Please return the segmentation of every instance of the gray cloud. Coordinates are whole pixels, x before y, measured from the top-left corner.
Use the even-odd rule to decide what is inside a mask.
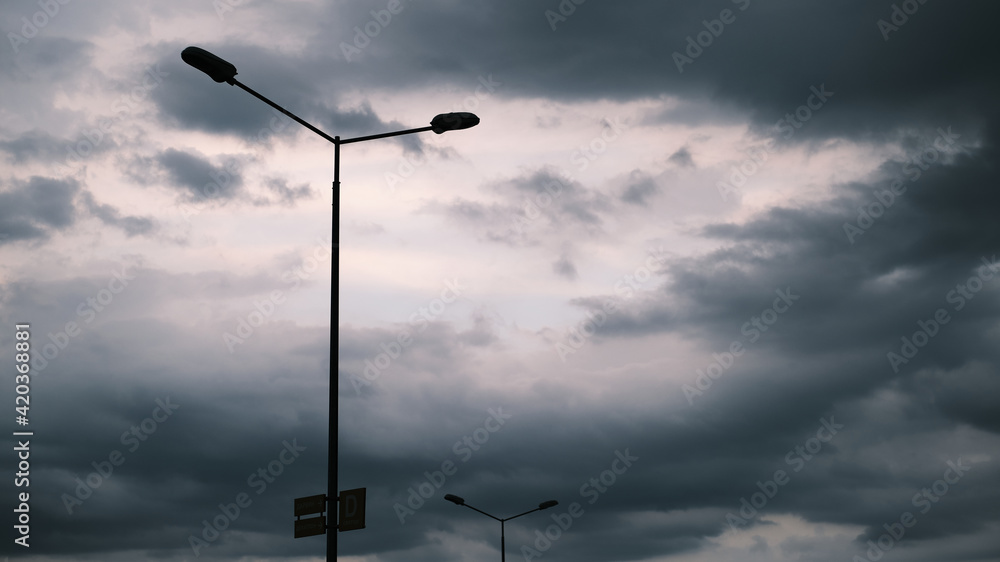
[[[634,172],[629,179],[629,183],[625,188],[621,196],[622,201],[635,205],[643,205],[647,204],[649,199],[662,191],[654,179],[639,173]]]
[[[0,193],[0,243],[8,243],[19,240],[45,239],[55,231],[64,229],[73,224],[77,216],[73,201],[81,186],[75,180],[63,180],[34,176],[29,181],[23,182],[16,180],[12,181],[12,187]]]
[[[669,157],[668,156],[668,161],[677,165],[678,166],[683,168],[688,167],[695,167],[695,163],[687,146],[685,146],[680,148]]]
[[[418,323],[391,301],[379,302],[379,315],[400,322],[339,327],[340,485],[368,488],[368,530],[340,534],[340,554],[388,562],[493,558],[498,554],[495,522],[442,500],[450,492],[493,514],[517,514],[551,497],[561,505],[507,524],[507,553],[515,558],[576,501],[583,509],[542,560],[662,560],[677,555],[715,560],[849,560],[908,510],[919,520],[891,555],[922,561],[996,559],[996,485],[998,280],[978,273],[1000,250],[996,213],[1000,135],[993,35],[994,3],[924,3],[885,41],[876,21],[891,18],[894,3],[638,2],[402,2],[403,9],[349,62],[342,50],[387,4],[239,4],[221,20],[209,4],[183,3],[154,10],[226,30],[205,47],[237,65],[242,81],[333,134],[359,135],[415,126],[380,116],[379,96],[419,90],[471,94],[485,74],[500,79],[503,102],[544,101],[552,104],[641,102],[645,125],[682,129],[698,150],[664,141],[649,169],[615,170],[606,179],[573,181],[534,161],[520,172],[482,184],[463,199],[429,202],[421,209],[491,249],[543,252],[559,286],[585,290],[600,247],[649,244],[627,234],[638,225],[649,238],[692,237],[629,298],[610,290],[545,301],[554,309],[568,305],[595,318],[609,300],[620,304],[565,363],[552,348],[568,327],[523,328],[522,318],[471,293],[444,318]],[[190,559],[190,540],[242,491],[254,502],[197,557],[209,560],[320,557],[323,539],[290,539],[291,499],[325,492],[329,327],[268,316],[231,354],[222,335],[233,332],[276,291],[292,291],[281,271],[304,264],[300,249],[271,250],[247,271],[158,269],[148,242],[167,225],[99,201],[77,179],[11,178],[0,192],[0,242],[22,242],[60,257],[50,241],[89,214],[128,237],[99,256],[131,255],[121,264],[80,260],[43,279],[30,261],[10,262],[0,282],[0,318],[7,326],[29,319],[37,358],[53,355],[32,385],[38,464],[32,475],[33,560]],[[111,143],[124,176],[138,185],[166,186],[193,200],[237,157],[151,144],[143,127],[234,136],[256,149],[305,131],[232,87],[217,84],[179,60],[180,43],[139,46],[123,63],[159,62],[170,77],[129,112],[140,124],[123,132],[137,143]],[[57,161],[66,153],[59,139],[92,126],[94,114],[54,103],[63,96],[83,107],[113,61],[95,37],[123,29],[155,30],[141,8],[101,2],[94,11],[60,16],[18,57],[0,56],[0,71],[12,112],[55,122],[10,124],[0,148],[17,167]],[[711,127],[749,124],[748,137],[773,137],[816,154],[827,140],[905,150],[851,182],[789,190],[781,202],[740,209],[727,220],[705,173],[716,148]],[[180,406],[70,516],[63,502],[111,451],[167,397]],[[218,184],[220,200],[291,206],[313,194],[308,186],[240,170]],[[745,526],[746,550],[728,549],[728,518],[780,468],[791,478]],[[679,73],[672,57],[728,7],[736,18]],[[886,359],[940,310],[951,317],[896,371]],[[912,500],[961,458],[972,468],[923,513]],[[278,457],[287,440],[307,448],[258,494],[247,480]],[[918,163],[941,129],[952,127],[964,148]],[[786,516],[824,530],[781,540],[768,535]],[[844,427],[808,457],[795,451],[817,436],[823,418]],[[402,525],[397,512],[423,484],[434,488]],[[536,118],[531,134],[549,134],[571,118],[561,115]],[[721,372],[690,402],[680,384],[697,385],[698,371]],[[349,232],[374,239],[386,229],[375,223],[347,221]],[[812,86],[835,92],[820,108],[809,108]],[[12,365],[14,340],[0,335],[0,360]],[[439,487],[432,482],[446,460],[458,467]],[[500,409],[510,415],[496,432],[484,424]],[[638,459],[621,474],[612,463],[626,452]],[[552,27],[546,10],[575,9]],[[592,504],[585,491],[614,475]],[[404,138],[403,151],[424,151],[416,136]],[[5,11],[14,23],[38,7]],[[505,118],[483,104],[484,123]],[[6,480],[0,495],[14,497],[13,482]],[[794,134],[773,130],[780,118]],[[886,196],[896,179],[906,190]],[[745,351],[726,359],[736,341]],[[112,82],[116,95],[132,85]]]
[[[301,56],[248,45],[231,45],[227,46],[201,45],[206,49],[231,62],[245,72],[236,77],[251,88],[327,133],[345,138],[412,128],[425,124],[402,124],[394,120],[384,121],[378,117],[367,100],[356,106],[343,106],[336,101],[340,93],[349,90],[341,80],[326,84],[318,70],[326,66],[321,60],[303,63]],[[207,76],[182,62],[178,54],[185,47],[180,45],[157,63],[173,76],[170,84],[151,93],[164,121],[174,126],[202,130],[214,133],[235,135],[256,143],[261,140],[265,143],[274,135],[299,134],[303,127],[235,87],[215,83]],[[423,144],[417,136],[404,136],[394,140],[408,152],[421,153]],[[337,73],[342,77],[344,68]]]
[[[293,187],[289,187],[287,180],[279,178],[268,178],[264,180],[263,184],[269,193],[277,197],[277,203],[283,205],[293,205],[297,200],[311,197],[315,194],[307,184],[303,184]]]
[[[753,117],[761,131],[806,102],[812,86],[826,85],[837,94],[809,126],[798,131],[799,138],[891,134],[900,126],[937,126],[941,121],[972,127],[982,112],[993,112],[989,93],[998,85],[989,61],[996,57],[996,46],[979,41],[990,35],[989,24],[997,8],[990,2],[924,5],[886,42],[876,22],[890,19],[893,6],[854,1],[827,5],[782,5],[780,9],[755,2],[721,3],[715,7],[693,4],[580,5],[554,32],[545,17],[546,7],[528,2],[506,3],[502,9],[474,8],[456,13],[444,2],[408,6],[364,51],[364,59],[350,66],[337,59],[324,63],[331,73],[344,66],[385,88],[406,88],[421,84],[461,80],[471,67],[505,77],[504,95],[537,96],[563,100],[596,99],[632,100],[659,96],[666,92],[685,98],[712,97],[714,102],[734,105]],[[363,25],[373,17],[361,6],[325,15],[336,32],[313,35],[310,39],[311,52],[340,52],[340,42],[350,42],[356,25]],[[721,10],[729,8],[736,18],[681,72],[677,72],[672,53],[685,54],[688,38],[706,30],[702,22],[719,18]],[[457,42],[464,47],[448,65],[436,61]]]
[[[65,156],[65,146],[60,140],[38,129],[34,129],[23,134],[16,139],[5,141],[0,141],[0,150],[7,153],[9,157],[14,163],[21,164],[30,161],[41,161],[50,162],[55,161]]]
[[[182,190],[186,201],[200,201],[206,199],[218,199],[225,200],[235,198],[243,189],[243,177],[239,170],[233,172],[225,165],[217,167],[201,154],[169,148],[157,155],[156,162],[164,170],[171,185]]]
[[[587,188],[575,181],[561,176],[548,167],[510,179],[499,181],[483,187],[483,191],[493,201],[487,202],[457,198],[448,204],[435,203],[427,206],[424,211],[443,214],[461,227],[471,229],[484,240],[514,245],[536,245],[545,240],[553,240],[561,244],[577,235],[596,237],[602,236],[603,217],[613,209],[609,198],[599,192]]]
[[[578,278],[578,271],[570,258],[563,254],[557,261],[553,263],[553,271],[558,275],[570,280],[574,280]]]
[[[140,235],[147,235],[155,231],[157,227],[156,221],[152,217],[146,216],[122,216],[121,212],[111,205],[98,203],[90,192],[83,192],[81,196],[85,205],[90,213],[101,220],[104,224],[122,229],[129,237]]]

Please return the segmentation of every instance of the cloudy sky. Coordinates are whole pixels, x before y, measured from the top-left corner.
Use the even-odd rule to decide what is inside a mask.
[[[477,128],[346,145],[342,149],[339,353],[339,489],[367,488],[367,529],[339,533],[339,556],[353,562],[498,560],[498,522],[442,499],[449,492],[502,519],[554,498],[559,506],[506,523],[509,560],[704,562],[988,561],[1000,559],[1000,417],[997,409],[1000,330],[1000,123],[995,2],[723,0],[677,2],[384,0],[349,2],[45,0],[0,5],[0,163],[0,357],[6,368],[0,395],[14,403],[17,324],[30,324],[30,410],[7,413],[1,496],[9,531],[0,555],[27,560],[322,560],[325,537],[293,538],[293,498],[326,493],[330,310],[332,145],[234,86],[214,82],[180,59],[183,48],[198,45],[236,65],[239,80],[327,132],[344,138],[423,126],[437,113],[470,110],[482,118]],[[18,431],[31,431],[28,482],[15,483]],[[28,539],[12,526],[27,517]],[[28,491],[28,513],[15,513]]]

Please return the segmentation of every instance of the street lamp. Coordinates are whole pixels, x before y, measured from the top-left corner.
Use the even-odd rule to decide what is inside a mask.
[[[517,515],[505,518],[499,518],[467,504],[463,498],[452,494],[445,494],[444,499],[460,506],[465,506],[489,517],[493,519],[501,522],[501,548],[502,562],[505,562],[505,541],[504,522],[538,511],[550,508],[558,505],[558,501],[551,500],[540,503],[536,508]]]
[[[327,509],[328,517],[336,517],[338,495],[337,475],[338,401],[338,379],[337,375],[339,318],[339,257],[340,203],[340,145],[427,131],[439,134],[449,131],[465,129],[478,125],[480,120],[474,113],[456,112],[436,115],[431,121],[430,126],[345,139],[327,134],[236,80],[237,70],[235,66],[221,58],[201,48],[190,46],[182,51],[181,56],[186,63],[205,73],[215,81],[237,86],[334,144],[334,171],[332,209],[331,306],[330,318],[331,326],[330,340],[329,433]],[[336,525],[331,526],[328,522],[326,558],[331,561],[336,560],[337,546]]]

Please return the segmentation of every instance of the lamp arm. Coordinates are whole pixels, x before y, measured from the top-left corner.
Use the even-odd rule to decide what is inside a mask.
[[[357,142],[377,139],[402,135],[428,131],[433,129],[432,125],[424,127],[392,132],[370,135],[340,140],[340,144],[347,144]]]
[[[334,144],[338,144],[337,140],[280,106],[242,83],[234,78],[232,84],[238,86],[260,100],[266,103],[297,122]]]
[[[542,508],[535,508],[533,509],[520,514],[503,519],[503,521],[508,521],[540,510]]]
[[[466,503],[465,502],[464,506],[474,510],[493,519],[501,522],[506,521],[483,511],[476,508]]]

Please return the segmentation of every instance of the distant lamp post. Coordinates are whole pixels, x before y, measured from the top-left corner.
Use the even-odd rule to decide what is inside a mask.
[[[186,63],[206,74],[219,84],[223,82],[239,87],[330,142],[334,144],[333,216],[332,227],[330,342],[329,431],[327,514],[334,519],[327,526],[327,561],[336,560],[337,546],[336,522],[337,504],[339,495],[337,481],[338,468],[337,464],[338,452],[337,444],[338,430],[338,379],[337,375],[338,355],[339,308],[340,178],[340,145],[345,144],[428,131],[440,134],[448,131],[465,129],[478,125],[480,120],[474,113],[456,112],[436,115],[431,121],[430,126],[345,139],[327,134],[236,80],[237,69],[233,64],[201,48],[190,46],[182,51],[181,56]]]
[[[551,500],[540,503],[536,508],[517,515],[505,518],[499,518],[467,504],[463,498],[452,494],[445,494],[444,499],[460,506],[464,506],[474,510],[495,520],[501,522],[501,548],[502,562],[505,562],[505,539],[504,522],[538,511],[550,508],[558,505],[558,501]]]

